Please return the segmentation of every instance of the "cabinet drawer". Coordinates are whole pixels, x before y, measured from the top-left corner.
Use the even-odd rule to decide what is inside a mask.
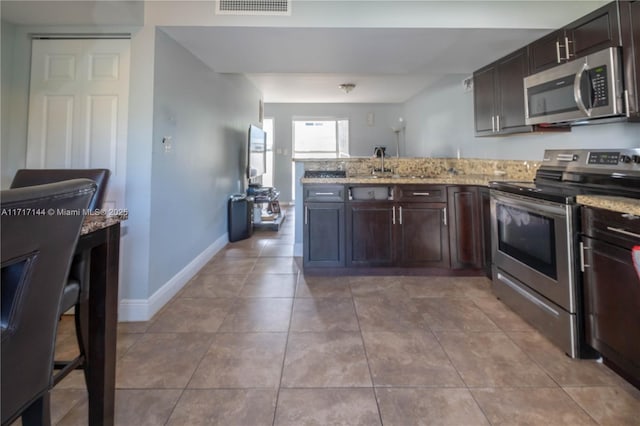
[[[344,201],[345,197],[345,190],[344,185],[306,185],[303,187],[304,197],[303,195],[305,201],[325,201],[327,202]]]
[[[638,244],[640,240],[640,217],[608,210],[591,207],[583,207],[582,212],[582,233],[590,237],[601,239],[610,243],[625,247],[631,247]]]
[[[446,190],[446,186],[430,185],[401,185],[398,187],[399,191],[399,200],[406,202],[446,202],[447,198]]]

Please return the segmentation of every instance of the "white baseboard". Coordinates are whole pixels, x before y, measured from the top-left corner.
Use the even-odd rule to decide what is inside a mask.
[[[303,243],[295,243],[294,246],[294,256],[298,257],[302,257],[303,255]]]
[[[196,275],[199,270],[228,243],[228,234],[225,233],[196,257],[180,271],[147,299],[122,299],[119,304],[118,321],[122,322],[145,321],[149,320]]]

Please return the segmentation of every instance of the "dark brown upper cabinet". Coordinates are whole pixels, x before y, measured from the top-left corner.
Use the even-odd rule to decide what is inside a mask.
[[[620,1],[620,22],[623,48],[622,51],[622,59],[624,68],[625,82],[625,98],[629,119],[635,121],[640,121],[640,24],[640,1]]]
[[[529,45],[530,59],[530,70],[532,74],[551,68],[563,62],[565,55],[564,47],[560,44],[564,42],[565,30],[557,30],[537,40]]]
[[[552,67],[558,64],[566,62],[612,46],[621,46],[618,7],[617,2],[612,2],[604,6],[564,27],[549,34],[530,44],[530,70],[533,74]]]
[[[474,84],[475,136],[490,136],[521,132],[531,132],[534,127],[525,125],[524,96],[523,78],[528,74],[528,57],[527,48],[523,48],[475,72],[473,76]]]

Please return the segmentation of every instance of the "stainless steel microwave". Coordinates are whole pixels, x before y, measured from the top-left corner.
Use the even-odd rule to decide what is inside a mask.
[[[613,47],[594,53],[524,78],[526,125],[548,123],[563,123],[624,115],[623,91],[621,58],[619,48]]]

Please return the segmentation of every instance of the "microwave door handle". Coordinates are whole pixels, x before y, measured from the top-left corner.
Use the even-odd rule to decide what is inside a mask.
[[[583,94],[581,88],[582,79],[585,72],[588,68],[587,62],[583,64],[579,71],[576,73],[574,81],[574,99],[578,107],[587,117],[591,117],[591,110],[586,107],[583,100]]]

